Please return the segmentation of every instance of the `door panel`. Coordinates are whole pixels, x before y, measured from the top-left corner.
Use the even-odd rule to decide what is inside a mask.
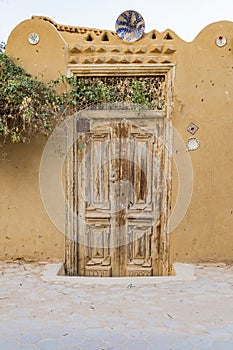
[[[158,118],[143,120],[114,118],[105,122],[101,119],[94,119],[89,121],[88,130],[78,127],[77,153],[78,165],[78,196],[77,200],[78,216],[78,275],[89,276],[149,276],[157,274],[158,270],[156,265],[159,253],[159,240],[160,232],[158,228],[161,217],[161,204],[163,196],[163,181],[164,137],[164,118]],[[81,119],[80,125],[84,125]]]
[[[85,246],[85,254],[87,258],[85,269],[85,275],[90,277],[95,276],[106,277],[110,277],[112,274],[111,262],[111,258],[109,248],[110,244],[109,239],[110,241],[110,227],[109,223],[103,224],[105,223],[89,224],[87,222],[86,226],[87,246]]]
[[[128,227],[129,241],[127,248],[127,276],[149,276],[153,275],[152,262],[152,246],[153,226],[148,226],[139,222],[134,224],[129,223]]]
[[[85,141],[87,145],[86,162],[86,167],[87,173],[85,174],[86,178],[86,186],[87,210],[94,210],[99,208],[103,209],[110,209],[109,189],[108,185],[109,179],[109,134],[105,132],[101,132],[97,133],[87,133]]]

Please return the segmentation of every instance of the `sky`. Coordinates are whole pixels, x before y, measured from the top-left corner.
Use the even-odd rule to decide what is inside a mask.
[[[145,21],[145,33],[150,32],[153,28],[161,32],[167,29],[171,29],[184,40],[188,41],[192,41],[204,27],[211,23],[218,21],[225,20],[233,21],[233,0],[223,0],[219,1],[213,0],[113,0],[40,0],[0,0],[0,41],[6,42],[9,35],[16,25],[22,21],[31,18],[32,15],[42,15],[52,18],[56,23],[78,26],[90,27],[94,28],[103,29],[115,30],[115,23],[117,18],[123,11],[130,10],[138,11],[143,17]]]

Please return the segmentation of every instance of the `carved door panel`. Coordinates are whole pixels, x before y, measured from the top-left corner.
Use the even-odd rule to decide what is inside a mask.
[[[159,274],[159,261],[161,238],[161,213],[164,195],[164,176],[163,172],[164,152],[164,118],[157,118],[140,120],[135,118],[129,120],[113,118],[107,121],[96,119],[87,120],[81,119],[77,120],[78,136],[77,144],[78,194],[77,204],[78,216],[78,274],[82,276],[149,276]]]

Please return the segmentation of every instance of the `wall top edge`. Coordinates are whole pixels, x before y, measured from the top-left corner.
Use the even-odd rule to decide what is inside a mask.
[[[86,27],[73,26],[64,24],[60,24],[56,22],[52,19],[48,17],[44,16],[38,16],[34,15],[30,18],[33,20],[47,22],[54,26],[59,33],[63,36],[64,35],[74,34],[74,36],[78,34],[84,37],[90,34],[94,36],[89,38],[91,42],[95,43],[95,39],[107,34],[109,38],[106,42],[106,45],[112,39],[113,41],[117,40],[122,41],[118,36],[116,32],[111,30]],[[213,26],[219,28],[219,36],[223,30],[224,32],[224,27],[233,29],[233,22],[225,20],[224,21],[214,22],[209,24],[200,31],[194,39],[193,41],[188,42],[179,37],[174,31],[170,29],[166,29],[164,32],[160,32],[154,29],[147,33],[144,33],[140,40],[136,41],[142,43],[149,40],[150,38],[153,42],[157,39],[166,41],[171,43],[175,39],[187,43],[191,43],[198,39],[201,34],[206,31],[208,32]],[[124,44],[129,45],[135,44],[135,42],[129,43],[124,42]],[[65,40],[67,40],[67,35]]]

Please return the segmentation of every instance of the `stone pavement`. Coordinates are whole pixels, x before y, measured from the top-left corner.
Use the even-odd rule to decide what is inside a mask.
[[[45,281],[42,277],[47,265],[35,263],[28,264],[19,262],[9,263],[0,264],[0,350],[7,350],[73,350],[200,350],[204,349],[223,350],[233,350],[233,266],[205,264],[195,266],[196,280],[184,282],[171,281],[161,283],[127,284],[127,278],[121,283],[105,285],[95,284],[70,283],[68,276],[66,281]]]

